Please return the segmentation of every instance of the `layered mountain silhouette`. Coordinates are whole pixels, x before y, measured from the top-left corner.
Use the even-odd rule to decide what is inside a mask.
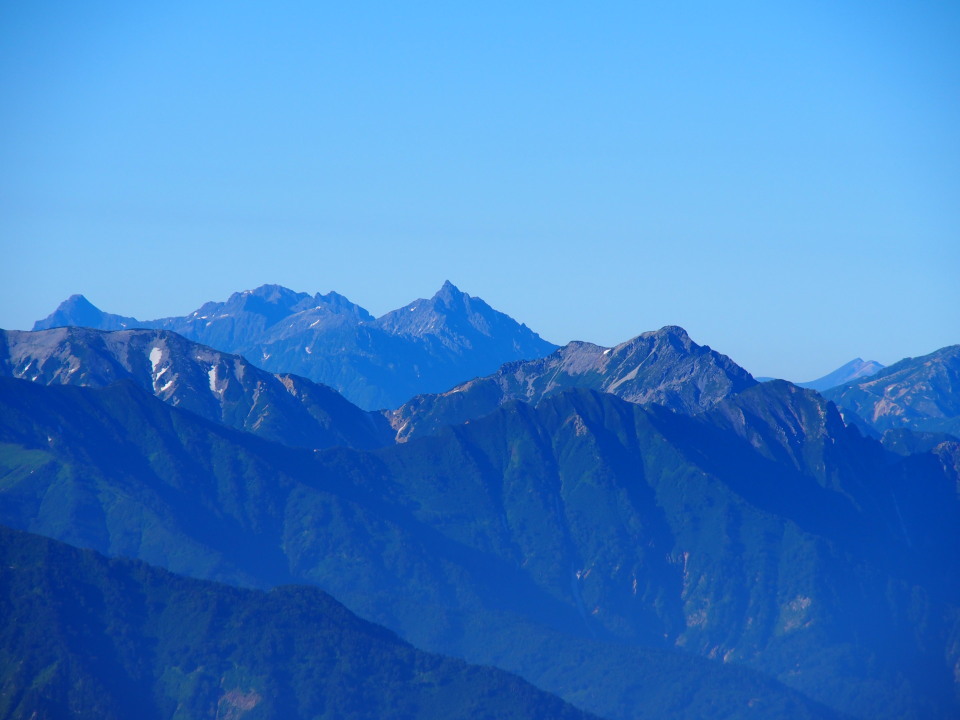
[[[0,522],[111,555],[135,557],[190,576],[264,589],[296,582],[316,586],[422,648],[504,668],[590,712],[614,720],[641,717],[952,718],[960,714],[955,671],[960,665],[960,461],[957,346],[879,370],[857,360],[814,384],[846,383],[819,393],[781,381],[761,383],[726,357],[669,326],[609,349],[581,342],[558,348],[447,282],[435,296],[376,318],[336,293],[312,296],[269,285],[205,305],[189,316],[143,322],[102,312],[75,295],[32,332],[0,334],[0,392]],[[211,661],[205,695],[172,681],[166,660],[155,702],[253,702],[250,688]],[[43,672],[44,698],[104,682],[100,663],[49,643],[65,664]],[[111,636],[120,619],[94,613],[85,622],[111,648],[163,645],[152,619]],[[298,687],[310,660],[253,665],[240,674],[271,686]],[[400,703],[414,711],[474,691],[453,678]],[[149,668],[118,664],[118,676],[142,689],[156,681]],[[276,593],[244,595],[283,608]],[[235,594],[222,608],[226,614],[247,602]],[[290,590],[312,606],[317,590]],[[397,407],[375,414],[350,405],[349,397],[369,408]],[[192,674],[208,664],[189,659]],[[40,592],[59,602],[60,589]]]
[[[724,355],[693,342],[682,328],[669,326],[654,332],[648,332],[612,348],[605,348],[585,342],[572,342],[544,358],[506,364],[494,374],[466,382],[443,393],[416,397],[388,415],[400,441],[420,435],[429,434],[446,425],[454,425],[487,414],[506,402],[518,400],[535,404],[545,397],[568,388],[580,388],[608,392],[635,403],[657,403],[681,412],[696,413],[708,409],[724,399],[756,384],[751,375]]]
[[[108,720],[180,718],[255,718],[291,720],[324,717],[350,719],[448,719],[491,718],[587,720],[592,717],[500,670],[470,666],[460,661],[416,651],[387,630],[363,621],[319,589],[292,585],[267,592],[246,590],[180,577],[133,560],[114,560],[33,535],[0,527],[0,682],[0,717]]]
[[[881,363],[874,361],[865,361],[860,358],[856,358],[837,369],[813,381],[796,383],[801,387],[813,389],[821,392],[835,387],[853,382],[860,379],[872,376],[884,368]]]
[[[960,443],[942,442],[932,451],[900,455],[844,425],[835,407],[815,393],[781,382],[752,385],[692,415],[584,389],[566,389],[532,404],[511,401],[483,418],[375,452],[333,449],[318,453],[285,448],[166,405],[129,379],[104,388],[45,386],[4,377],[0,383],[0,521],[114,555],[130,555],[191,575],[262,587],[297,581],[319,585],[366,618],[385,624],[419,646],[516,671],[537,685],[605,717],[749,717],[823,717],[839,712],[862,718],[954,717],[958,709],[952,670],[960,659],[957,467]]]
[[[106,332],[72,326],[34,332],[0,331],[0,376],[11,376],[45,384],[63,384],[99,387],[128,378],[164,402],[196,413],[202,417],[290,445],[311,448],[324,448],[339,445],[372,449],[392,442],[392,431],[381,414],[362,411],[330,388],[290,374],[272,374],[254,366],[242,357],[223,353],[190,341],[173,332],[160,330],[130,330]]]
[[[63,326],[83,326],[98,329],[156,328],[173,331],[187,338],[225,352],[242,355],[257,366],[272,372],[294,373],[337,389],[350,401],[366,409],[395,408],[418,393],[440,392],[464,380],[494,372],[503,362],[544,356],[557,348],[526,327],[487,305],[483,300],[465,294],[447,281],[431,299],[419,299],[378,319],[337,293],[309,295],[271,284],[233,295],[224,303],[209,302],[187,316],[144,321],[101,312],[80,295],[72,296],[47,318],[36,323],[34,331]]]
[[[879,433],[889,430],[898,429],[948,433],[960,437],[960,345],[952,345],[921,357],[904,359],[878,372],[870,377],[828,390],[824,394],[859,422]]]

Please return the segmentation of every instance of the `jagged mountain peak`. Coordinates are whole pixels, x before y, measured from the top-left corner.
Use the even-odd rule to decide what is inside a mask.
[[[253,289],[231,294],[225,302],[208,302],[185,318],[187,322],[199,320],[219,320],[225,318],[235,318],[247,314],[252,318],[260,318],[259,322],[265,328],[269,328],[287,319],[302,313],[319,310],[332,315],[352,316],[364,322],[373,321],[372,317],[367,311],[344,296],[332,291],[326,294],[317,293],[311,296],[307,293],[294,291],[281,285],[266,284]],[[169,318],[168,321],[178,322],[181,318]]]
[[[109,330],[131,327],[168,329],[210,347],[244,356],[268,371],[298,373],[313,380],[333,386],[366,409],[396,407],[419,393],[441,391],[470,378],[489,374],[505,362],[544,356],[557,348],[523,325],[489,306],[485,301],[462,292],[448,280],[430,299],[419,299],[376,320],[368,311],[336,292],[306,294],[271,283],[233,294],[224,302],[208,302],[188,315],[144,321],[97,313],[88,318],[52,316],[34,326],[37,330],[62,325],[84,325]]]
[[[657,331],[644,333],[612,348],[604,348],[590,343],[575,341],[542,358],[505,364],[496,374],[468,381],[440,395],[418,397],[391,413],[390,418],[400,441],[432,432],[445,425],[457,424],[493,411],[496,407],[516,399],[534,404],[569,387],[607,392],[634,403],[658,403],[682,412],[697,413],[712,407],[722,400],[756,384],[752,376],[728,357],[692,341],[684,330],[677,326],[667,326]]]
[[[446,280],[438,291],[427,301],[418,301],[421,307],[427,306],[437,312],[492,313],[497,312],[480,298],[472,296],[462,291],[450,281]]]
[[[444,297],[459,298],[466,296],[463,292],[448,279],[444,281],[441,287],[434,296],[436,298]]]
[[[396,310],[387,313],[378,320],[381,325],[409,330],[422,325],[432,319],[447,318],[453,315],[467,315],[486,312],[493,313],[497,312],[481,299],[465,293],[447,280],[435,294],[428,299],[419,298]]]
[[[376,323],[387,332],[421,338],[434,338],[447,347],[473,347],[479,340],[495,338],[521,352],[521,357],[539,357],[557,347],[544,341],[535,333],[509,316],[494,309],[480,298],[464,293],[447,279],[440,290],[429,299],[418,299],[379,318]]]

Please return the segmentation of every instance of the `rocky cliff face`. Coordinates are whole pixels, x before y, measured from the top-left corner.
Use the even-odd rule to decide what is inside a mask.
[[[204,418],[247,431],[264,438],[299,447],[323,448],[341,445],[366,449],[392,443],[392,432],[381,414],[366,412],[351,404],[335,390],[294,375],[269,373],[256,367],[240,356],[227,354],[190,341],[173,332],[161,330],[129,330],[109,332],[73,327],[63,327],[39,332],[0,331],[0,374],[40,383],[102,387],[121,380],[131,380],[165,403],[191,411]]]

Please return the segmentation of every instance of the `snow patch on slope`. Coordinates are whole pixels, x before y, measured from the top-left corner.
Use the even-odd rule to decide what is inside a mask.
[[[152,373],[155,380],[158,376],[158,372],[157,369],[162,358],[162,351],[160,347],[155,346],[150,349],[149,358],[152,368]]]

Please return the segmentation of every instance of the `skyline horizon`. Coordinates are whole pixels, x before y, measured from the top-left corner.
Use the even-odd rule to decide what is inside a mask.
[[[607,346],[672,323],[761,375],[809,380],[860,356],[887,364],[960,342],[960,56],[960,7],[941,4],[766,4],[753,0],[661,6],[613,1],[589,8],[553,3],[465,7],[429,2],[408,8],[373,0],[342,7],[290,1],[259,7],[222,2],[138,6],[112,0],[77,8],[42,0],[0,8],[0,259],[0,327],[26,329],[77,291],[103,310],[145,318],[190,313],[202,303],[271,281],[299,291],[335,290],[379,315],[433,291],[446,277],[559,345],[576,338]]]
[[[180,314],[159,314],[149,317],[103,307],[90,299],[83,292],[73,293],[65,298],[45,316],[38,317],[29,323],[29,327],[17,328],[1,328],[5,330],[21,330],[32,331],[33,325],[47,318],[72,299],[80,297],[102,313],[130,317],[141,322],[152,322],[163,318],[186,317],[208,302],[220,303],[228,301],[232,296],[248,293],[267,287],[282,288],[299,294],[316,295],[337,294],[367,311],[377,320],[393,311],[415,302],[428,300],[443,289],[447,283],[468,297],[486,302],[493,310],[506,314],[518,323],[527,327],[543,339],[561,348],[570,342],[585,342],[606,348],[610,348],[626,343],[643,334],[655,332],[670,327],[681,327],[697,345],[706,346],[730,358],[758,379],[783,379],[797,384],[814,382],[853,361],[878,362],[886,368],[902,360],[921,357],[958,343],[950,343],[925,351],[885,360],[861,355],[850,357],[831,368],[826,368],[818,375],[805,378],[796,378],[756,371],[745,363],[739,361],[735,354],[704,339],[698,337],[686,327],[677,323],[664,323],[656,327],[639,329],[631,335],[614,342],[606,343],[583,337],[572,337],[562,342],[545,336],[536,327],[525,320],[488,302],[481,296],[464,289],[447,277],[441,283],[436,292],[426,296],[418,296],[396,306],[382,310],[373,311],[362,302],[333,288],[323,291],[311,291],[289,287],[280,283],[262,283],[256,286],[233,291],[223,298],[211,298]],[[138,329],[133,327],[124,329]]]

